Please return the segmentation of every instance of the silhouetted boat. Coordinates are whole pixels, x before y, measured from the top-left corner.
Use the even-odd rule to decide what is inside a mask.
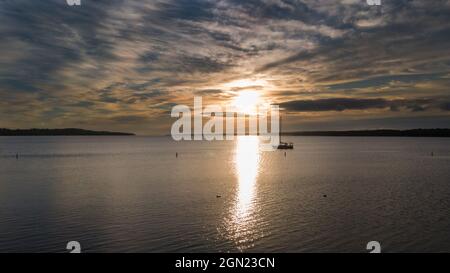
[[[288,142],[283,142],[281,141],[282,131],[282,119],[280,115],[280,143],[278,145],[277,149],[282,150],[294,149],[294,145],[292,142],[286,143]]]
[[[277,148],[280,149],[294,149],[294,144],[292,143],[280,142],[280,143]]]

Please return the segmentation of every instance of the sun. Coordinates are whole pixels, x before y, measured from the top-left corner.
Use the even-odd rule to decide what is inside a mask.
[[[259,92],[255,91],[242,91],[238,93],[238,94],[233,100],[231,104],[233,106],[240,112],[247,114],[249,114],[256,113],[257,109],[257,107],[261,102],[261,100]]]

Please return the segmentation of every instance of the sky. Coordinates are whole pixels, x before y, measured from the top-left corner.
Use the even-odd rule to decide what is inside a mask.
[[[257,93],[262,101],[279,105],[283,110],[283,131],[312,130],[341,130],[391,128],[397,129],[450,127],[450,0],[382,0],[382,6],[370,6],[363,0],[81,0],[81,6],[68,6],[65,0],[0,0],[0,128],[62,128],[73,127],[96,130],[125,131],[145,135],[168,134],[175,119],[169,117],[172,107],[179,104],[192,105],[195,96],[202,96],[204,104],[223,104],[234,100],[245,92]]]

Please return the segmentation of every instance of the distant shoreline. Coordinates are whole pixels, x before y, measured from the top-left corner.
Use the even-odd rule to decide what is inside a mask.
[[[282,133],[283,136],[319,136],[342,137],[450,137],[450,129],[422,129],[400,130],[394,130],[382,129],[380,130],[364,130],[342,131],[314,131],[294,132],[290,132]]]
[[[382,129],[378,130],[358,130],[336,131],[302,131],[281,133],[282,136],[311,136],[334,137],[450,137],[450,129],[419,129],[401,130]],[[87,130],[75,128],[57,129],[10,129],[0,128],[0,136],[137,136],[133,133],[121,132],[99,131]]]
[[[308,131],[286,132],[281,133],[281,136],[311,136],[334,137],[450,137],[450,129],[437,128],[435,129],[420,129],[398,130],[389,129],[369,130],[358,130],[336,131]],[[194,137],[194,134],[187,134],[186,136]],[[163,135],[167,137],[170,137],[170,135]],[[238,134],[234,134],[234,136],[239,136]]]
[[[118,132],[100,131],[96,131],[80,129],[75,128],[55,129],[10,129],[0,128],[0,136],[133,136],[136,134],[130,133]]]

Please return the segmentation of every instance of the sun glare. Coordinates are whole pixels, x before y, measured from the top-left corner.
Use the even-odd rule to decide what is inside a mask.
[[[238,111],[242,112],[246,114],[250,114],[255,112],[257,111],[257,107],[261,102],[260,96],[259,92],[255,91],[242,91],[236,96],[232,102],[232,106],[236,107]]]
[[[236,80],[225,84],[225,87],[230,88],[238,88],[243,89],[253,87],[263,87],[268,85],[268,83],[266,80],[262,79],[242,79],[240,80]]]

